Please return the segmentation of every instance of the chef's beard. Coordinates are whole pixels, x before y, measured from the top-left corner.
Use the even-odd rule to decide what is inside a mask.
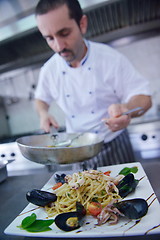
[[[76,57],[74,53],[72,53],[74,52],[68,49],[64,49],[58,53],[67,63],[72,64],[70,63],[76,59]],[[65,57],[64,55],[63,57],[63,53],[69,53],[69,55]]]

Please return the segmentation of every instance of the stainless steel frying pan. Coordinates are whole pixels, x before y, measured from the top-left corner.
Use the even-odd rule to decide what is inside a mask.
[[[29,136],[25,136],[20,138],[16,141],[23,156],[31,161],[38,163],[47,165],[54,164],[67,164],[71,163],[80,162],[91,158],[97,155],[101,150],[104,140],[103,136],[98,134],[92,133],[85,133],[75,140],[72,146],[68,147],[52,147],[53,144],[54,146],[53,140],[49,134]],[[55,136],[56,137],[56,141],[60,142],[65,141],[74,137],[79,134],[56,133]]]

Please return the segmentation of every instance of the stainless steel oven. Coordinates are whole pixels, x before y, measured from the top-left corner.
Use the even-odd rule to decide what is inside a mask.
[[[155,160],[160,161],[160,121],[155,121],[151,122],[145,122],[137,124],[133,124],[128,127],[128,130],[130,138],[132,144],[136,159],[139,161],[144,161]]]

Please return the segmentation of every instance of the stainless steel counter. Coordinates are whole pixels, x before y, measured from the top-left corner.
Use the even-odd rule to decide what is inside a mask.
[[[53,172],[49,172],[45,169],[41,169],[41,171],[38,171],[33,174],[23,176],[23,171],[21,176],[12,176],[8,177],[5,181],[0,184],[0,236],[0,240],[32,240],[45,239],[43,238],[39,238],[15,236],[10,236],[3,233],[4,230],[15,218],[26,206],[28,203],[25,197],[26,192],[31,189],[36,188],[41,188],[49,179],[53,174]],[[142,163],[144,169],[158,198],[160,202],[160,165],[160,161],[154,161],[147,163]],[[130,240],[136,240],[134,239],[143,240],[160,240],[160,235],[147,235],[145,236],[139,236],[129,237]],[[109,240],[123,240],[128,239],[127,237],[116,237],[112,238],[109,238]],[[63,238],[58,238],[60,240]],[[51,238],[47,238],[48,240]],[[96,238],[91,238],[94,239]],[[105,239],[107,238],[102,238]]]

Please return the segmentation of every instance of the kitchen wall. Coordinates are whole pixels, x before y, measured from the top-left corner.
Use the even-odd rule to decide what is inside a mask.
[[[10,127],[10,135],[14,135],[31,132],[38,131],[40,130],[39,125],[39,118],[37,114],[35,109],[34,98],[34,92],[38,81],[38,77],[41,65],[36,66],[24,68],[0,75],[0,94],[4,97],[5,110],[8,117],[6,121]],[[55,115],[61,126],[64,126],[64,115],[60,108],[54,103],[52,103],[50,111]]]
[[[132,63],[139,72],[150,81],[150,84],[151,90],[153,94],[153,106],[141,119],[151,119],[156,117],[160,117],[160,36],[153,36],[155,37],[150,37],[133,42],[130,44],[122,46],[115,47],[115,48],[126,56]],[[128,39],[124,39],[124,41],[126,40]]]
[[[8,135],[10,131],[8,123],[6,119],[7,115],[5,110],[3,98],[1,96],[0,98],[0,136],[4,136],[4,137]]]
[[[5,103],[5,107],[6,113],[8,117],[8,124],[10,128],[10,134],[12,135],[21,134],[29,132],[36,131],[39,129],[39,119],[35,110],[34,101],[34,92],[38,79],[39,70],[41,65],[38,65],[21,69],[0,75],[0,95],[4,97]],[[160,93],[159,95],[160,86],[160,36],[155,36],[143,39],[126,44],[127,39],[121,39],[121,42],[117,45],[114,46],[116,49],[128,57],[128,58],[138,70],[142,74],[149,79],[153,93],[153,100],[154,104],[152,108],[145,116],[140,118],[142,121],[148,118],[152,119],[160,115]],[[60,108],[56,104],[52,104],[50,111],[56,116],[56,118],[60,123],[60,125],[64,125],[64,115]]]

